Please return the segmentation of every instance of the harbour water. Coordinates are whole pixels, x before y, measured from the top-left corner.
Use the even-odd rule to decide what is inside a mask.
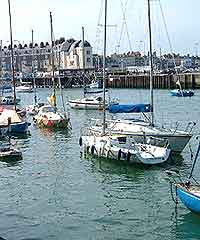
[[[140,240],[188,239],[193,240],[200,239],[200,218],[189,211],[180,203],[176,214],[175,207],[170,194],[170,187],[164,171],[171,168],[177,168],[183,173],[188,174],[191,164],[189,146],[184,151],[181,157],[176,157],[173,165],[167,164],[163,166],[149,167],[136,166],[127,163],[89,158],[85,159],[81,157],[78,142],[81,128],[92,118],[98,118],[102,116],[102,112],[70,110],[70,114],[73,128],[71,132],[55,132],[48,130],[40,129],[33,124],[31,118],[29,119],[32,124],[30,128],[31,136],[25,139],[14,139],[15,143],[23,152],[23,160],[10,163],[0,162],[0,236],[9,240],[34,240],[63,240],[67,239],[96,240],[123,240],[135,239]],[[194,98],[181,98],[171,97],[167,90],[155,90],[154,95],[156,118],[161,124],[167,123],[168,126],[176,127],[176,122],[185,127],[190,120],[197,123],[194,133],[199,134],[200,128],[199,122],[200,116],[199,106],[200,98],[200,91],[196,89]],[[149,94],[148,90],[113,89],[110,94],[115,97],[119,97],[122,102],[148,103]],[[82,93],[82,89],[68,89],[64,91],[65,99],[78,97]],[[33,94],[19,94],[23,105],[33,103]],[[41,101],[46,101],[46,97],[50,94],[51,89],[39,89],[38,93]],[[194,137],[191,141],[191,147],[195,152],[198,141]],[[200,178],[198,162],[194,175]]]

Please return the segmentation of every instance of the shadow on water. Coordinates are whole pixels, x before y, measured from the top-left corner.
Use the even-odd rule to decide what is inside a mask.
[[[182,166],[184,161],[184,158],[179,154],[173,154],[169,159],[167,162],[155,165],[147,165],[125,161],[121,161],[114,159],[109,159],[102,157],[94,157],[90,155],[85,155],[81,152],[81,158],[92,162],[94,167],[96,167],[103,172],[117,173],[121,172],[124,173],[128,171],[129,172],[141,171],[150,170],[158,170],[167,168],[171,167]]]
[[[173,156],[173,159],[171,159],[165,163],[160,164],[156,165],[146,165],[137,163],[133,163],[125,161],[121,161],[114,159],[109,159],[101,157],[102,158],[97,157],[93,157],[90,155],[86,155],[86,156],[82,153],[80,158],[90,161],[92,164],[91,168],[92,166],[93,171],[96,171],[111,174],[119,174],[117,175],[124,174],[131,175],[135,177],[138,173],[140,175],[142,172],[147,171],[156,171],[173,167],[182,166],[184,158],[180,155]]]

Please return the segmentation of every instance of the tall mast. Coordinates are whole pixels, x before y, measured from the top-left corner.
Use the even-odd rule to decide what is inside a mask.
[[[83,76],[84,80],[83,78],[84,84],[84,96],[85,98],[86,88],[85,73],[85,51],[84,44],[85,40],[84,37],[84,27],[82,27],[82,54],[83,68]]]
[[[37,100],[36,89],[36,83],[35,79],[34,66],[34,51],[33,47],[34,43],[34,39],[33,36],[34,32],[32,29],[32,75],[33,79],[34,91],[34,98],[35,106],[37,104]]]
[[[150,53],[149,57],[150,71],[150,96],[151,112],[151,124],[153,127],[154,123],[154,110],[153,93],[153,63],[152,46],[152,40],[151,23],[151,11],[150,0],[148,0],[148,16],[149,32],[149,46],[150,52],[148,53]]]
[[[0,40],[0,77],[2,77],[2,40]]]
[[[52,18],[52,14],[50,11],[50,19],[51,35],[51,56],[52,60],[51,58],[52,64],[52,73],[53,89],[53,102],[55,112],[56,110],[56,106],[57,108],[56,101],[56,97],[55,82],[55,73],[54,58],[54,51],[53,46],[54,48],[53,33],[53,29]]]
[[[12,22],[11,13],[10,0],[8,0],[9,15],[10,31],[10,39],[11,55],[11,66],[12,74],[13,90],[14,106],[15,112],[16,110],[16,84],[15,80],[14,67],[14,61],[13,46],[12,28]]]
[[[105,11],[104,28],[104,43],[103,60],[103,134],[105,134],[106,118],[105,100],[105,86],[106,74],[105,70],[106,62],[106,46],[107,34],[106,29],[107,31],[107,0],[105,0]]]

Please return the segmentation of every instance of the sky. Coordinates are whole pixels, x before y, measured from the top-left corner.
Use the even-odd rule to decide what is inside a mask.
[[[50,29],[49,12],[52,11],[55,38],[65,37],[67,39],[72,37],[76,39],[81,39],[81,27],[84,26],[85,30],[85,39],[89,41],[93,47],[93,52],[101,54],[103,50],[103,36],[104,0],[10,0],[11,4],[13,32],[13,38],[15,42],[28,43],[31,41],[31,29],[33,29],[35,42],[42,42],[50,41]],[[153,44],[153,50],[163,53],[170,52],[174,52],[184,54],[200,55],[200,18],[199,14],[200,4],[200,0],[151,0],[151,11]],[[135,51],[148,52],[148,33],[147,10],[147,0],[108,0],[107,54]],[[0,40],[2,40],[4,45],[8,45],[9,37],[9,25],[8,4],[8,0],[0,0]]]

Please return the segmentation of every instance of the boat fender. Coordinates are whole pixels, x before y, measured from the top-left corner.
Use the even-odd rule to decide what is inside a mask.
[[[130,160],[131,154],[132,153],[128,152],[126,158],[126,159],[129,163]]]
[[[117,159],[120,160],[121,159],[121,155],[122,153],[121,148],[118,152],[118,156]]]
[[[80,137],[79,140],[79,146],[82,146],[82,137]]]
[[[96,150],[94,145],[92,145],[91,148],[91,154],[94,155],[94,151]]]

